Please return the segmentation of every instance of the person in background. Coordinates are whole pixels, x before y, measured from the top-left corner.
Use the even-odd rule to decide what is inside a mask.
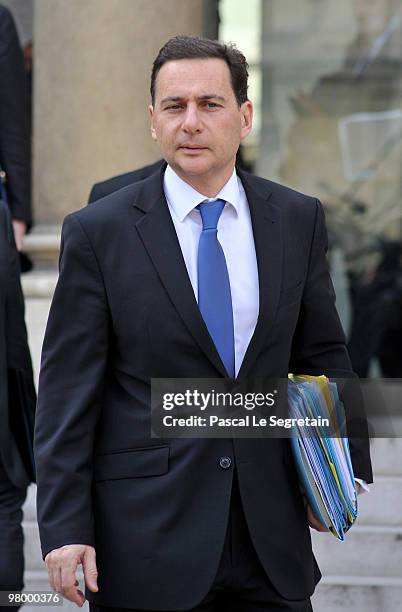
[[[29,91],[22,50],[19,41],[14,21],[10,12],[6,7],[0,4],[0,170],[2,178],[2,184],[1,188],[3,199],[7,201],[11,213],[15,239],[18,252],[22,250],[24,236],[32,226],[31,195],[31,128]],[[21,258],[21,268],[24,272],[33,265],[26,256]]]
[[[20,591],[23,587],[24,560],[23,553],[22,507],[26,497],[27,487],[35,478],[29,456],[32,448],[32,437],[26,430],[26,422],[33,423],[36,399],[31,360],[24,318],[24,301],[20,281],[20,274],[18,254],[15,244],[13,229],[9,210],[4,201],[0,200],[0,591]],[[9,610],[17,610],[15,606]]]

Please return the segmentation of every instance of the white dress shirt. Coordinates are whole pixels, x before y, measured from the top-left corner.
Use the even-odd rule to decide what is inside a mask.
[[[197,260],[199,239],[202,231],[202,221],[200,212],[196,208],[201,202],[221,199],[226,202],[218,222],[218,231],[217,236],[225,255],[230,284],[233,310],[235,357],[235,375],[239,372],[247,348],[255,329],[259,311],[259,284],[256,254],[249,207],[244,189],[235,169],[228,181],[214,198],[209,198],[197,191],[177,175],[168,164],[164,176],[164,190],[187,270],[197,302],[198,298]],[[360,479],[355,479],[362,487],[362,491],[370,491],[367,483]]]
[[[199,241],[202,230],[202,221],[200,212],[195,207],[204,201],[210,201],[219,198],[226,202],[217,225],[217,236],[225,255],[231,290],[234,329],[235,371],[236,377],[240,369],[247,348],[255,329],[259,311],[259,288],[257,262],[249,207],[244,190],[235,170],[228,181],[215,198],[209,198],[197,191],[177,175],[168,165],[164,177],[164,190],[185,263],[197,302],[198,296],[197,262]]]

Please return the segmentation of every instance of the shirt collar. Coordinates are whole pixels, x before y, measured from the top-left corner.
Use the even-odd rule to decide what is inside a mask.
[[[240,203],[241,196],[235,167],[231,176],[225,185],[224,185],[215,198],[209,198],[197,191],[190,185],[184,181],[176,174],[172,168],[168,165],[165,171],[164,178],[164,191],[169,204],[177,218],[182,222],[185,218],[197,205],[206,200],[214,200],[219,198],[232,205],[237,213]]]

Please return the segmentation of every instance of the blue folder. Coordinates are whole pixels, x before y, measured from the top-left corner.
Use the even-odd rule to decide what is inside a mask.
[[[302,490],[316,517],[334,536],[343,541],[346,533],[357,519],[357,494],[350,453],[348,439],[340,434],[344,427],[345,417],[344,408],[339,398],[336,383],[331,382],[324,376],[315,377],[309,376],[295,376],[290,373],[288,391],[289,411],[292,418],[318,417],[327,418],[330,423],[331,435],[319,424],[306,435],[302,427],[296,426],[295,434],[290,440]]]

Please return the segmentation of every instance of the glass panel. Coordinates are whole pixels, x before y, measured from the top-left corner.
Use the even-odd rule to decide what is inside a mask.
[[[325,208],[330,241],[329,260],[337,295],[338,308],[349,339],[349,348],[354,368],[360,375],[402,376],[402,180],[402,2],[396,0],[263,0],[259,2],[260,18],[247,26],[251,37],[260,29],[261,41],[259,66],[255,66],[254,77],[259,73],[261,86],[260,114],[253,146],[254,172],[320,198]],[[227,32],[223,29],[227,38],[236,39]]]

